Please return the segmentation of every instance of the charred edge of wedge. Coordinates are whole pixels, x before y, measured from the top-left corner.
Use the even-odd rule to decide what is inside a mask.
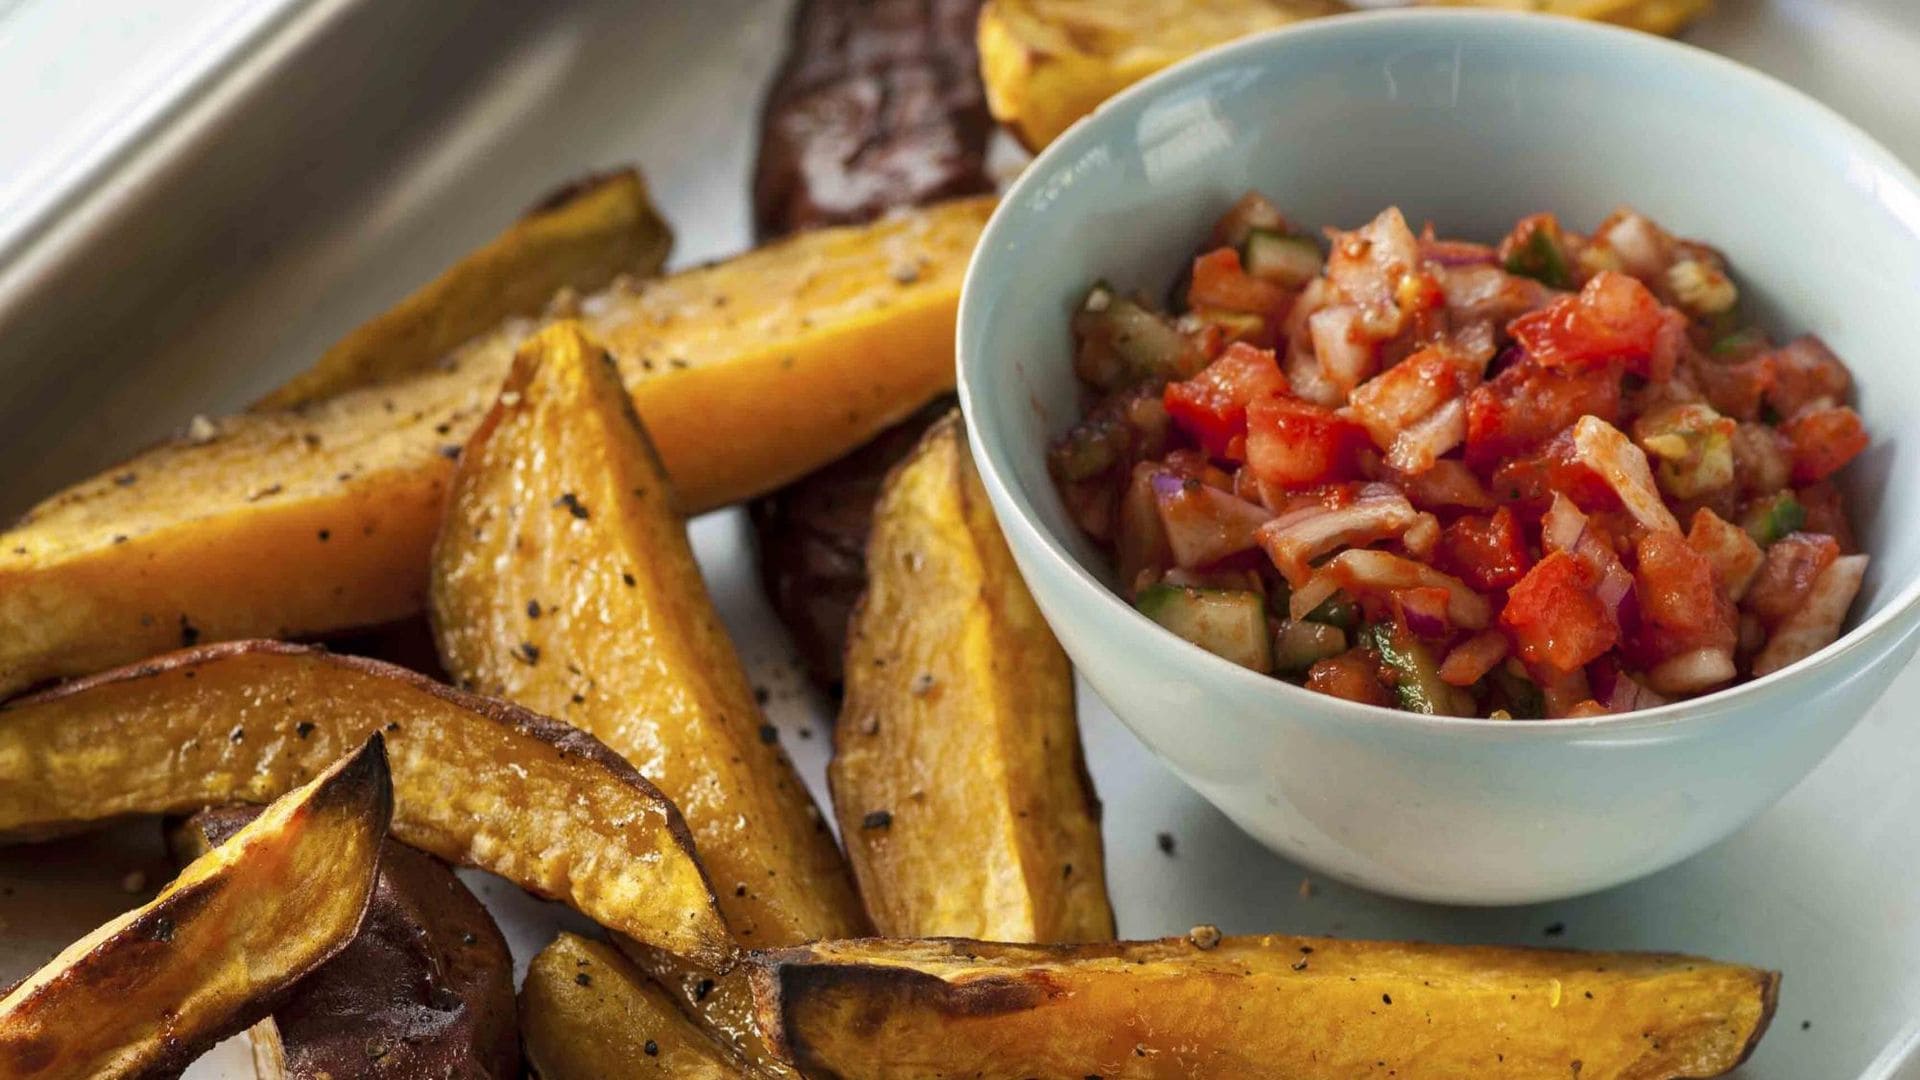
[[[64,951],[43,968],[10,987],[0,988],[0,1004],[57,963],[65,965],[35,986],[13,1008],[30,1014],[35,1008],[34,998],[88,976],[88,968],[130,961],[139,965],[142,957],[116,957],[116,944],[171,941],[180,927],[190,923],[231,889],[233,875],[243,872],[245,849],[223,854],[221,850],[236,841],[253,842],[258,834],[244,827],[221,844],[212,847],[200,858],[224,860],[203,876],[170,886],[124,922],[109,922],[74,944],[92,943],[88,951],[69,957]],[[287,999],[306,976],[323,967],[351,943],[371,906],[378,868],[370,867],[351,932],[343,934],[285,975],[278,986],[261,987],[221,1015],[198,1017],[188,1032],[167,1031],[152,1055],[134,1064],[136,1076],[173,1076],[221,1040],[242,1031]],[[371,813],[375,832],[384,835],[393,810],[394,794],[382,735],[376,733],[311,781],[276,800],[262,815],[288,808],[290,812],[262,827],[284,830],[298,818],[310,819],[330,812]],[[0,1068],[22,1067],[24,1076],[38,1069],[20,1056],[37,1052],[31,1042],[25,1048],[13,1047],[10,1057],[0,1057]],[[138,969],[121,971],[116,981],[123,985],[139,985]],[[158,966],[166,957],[159,953],[146,958],[146,966]]]
[[[516,1075],[520,1048],[509,947],[490,913],[446,864],[389,836],[382,849],[379,875],[359,934],[338,954],[294,987],[287,999],[251,1029],[258,1080],[319,1080],[360,1075],[375,1049],[385,1048],[379,1067],[447,1077],[474,1075],[503,1079]],[[256,805],[232,805],[205,810],[169,829],[169,850],[182,866],[229,839],[262,812]]]

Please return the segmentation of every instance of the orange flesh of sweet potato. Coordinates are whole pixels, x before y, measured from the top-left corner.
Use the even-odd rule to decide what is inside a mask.
[[[195,425],[196,430],[47,500],[0,539],[0,692],[129,661],[194,641],[315,635],[397,619],[422,608],[428,555],[456,452],[485,411],[531,323],[512,320],[426,371],[289,410],[256,413]],[[991,202],[969,199],[868,225],[810,233],[730,260],[638,286],[622,282],[579,303],[583,322],[612,352],[689,514],[773,488],[846,452],[952,383],[952,324],[961,275]]]
[[[867,910],[882,934],[897,937],[961,936],[1010,941],[1110,941],[1115,925],[1106,892],[1098,807],[1081,757],[1071,669],[1017,572],[969,454],[957,413],[938,423],[889,478],[878,500],[868,552],[869,586],[852,620],[843,703],[829,776],[837,815]]]
[[[0,999],[0,1075],[19,1078],[155,1076],[177,1071],[218,1040],[241,1030],[267,1012],[297,981],[339,952],[359,931],[373,888],[394,797],[378,734],[364,745],[267,809],[255,822],[187,868],[150,903],[116,919],[71,946]]]
[[[563,933],[531,961],[520,998],[526,1057],[542,1080],[623,1080],[627,1078],[670,1077],[679,1080],[733,1080],[746,1076],[707,1035],[680,1013],[672,998],[607,945]]]
[[[446,865],[389,837],[381,852],[379,874],[365,919],[350,945],[300,982],[273,1012],[250,1028],[257,1080],[322,1080],[359,1075],[373,1063],[381,1074],[503,1080],[519,1077],[520,1057],[511,960],[506,942],[488,912]],[[255,807],[240,805],[204,810],[169,831],[169,847],[183,864],[226,841],[261,812]]]
[[[1197,931],[1190,939],[1080,946],[1005,945],[957,940],[836,942],[754,956],[751,969],[761,1026],[807,1077],[1014,1080],[1220,1077],[1331,1080],[1391,1074],[1404,1080],[1577,1076],[1584,1080],[1652,1080],[1721,1076],[1743,1060],[1764,1031],[1776,1000],[1777,974],[1682,956],[1440,946],[1271,936],[1224,939]]]
[[[397,800],[393,829],[400,840],[444,859],[487,869],[538,895],[561,900],[601,924],[665,948],[724,966],[732,946],[678,810],[624,761],[586,734],[514,706],[460,693],[390,665],[272,642],[235,642],[189,650],[57,688],[0,708],[0,838],[33,838],[129,814],[191,812],[210,805],[265,802],[294,787],[373,731],[385,734]]]
[[[570,322],[543,330],[524,347],[492,410],[465,449],[433,560],[432,614],[443,663],[458,681],[578,725],[630,761],[672,798],[686,816],[734,936],[745,945],[779,945],[859,933],[865,926],[841,855],[801,781],[765,725],[742,667],[705,590],[672,490],[609,357]]]

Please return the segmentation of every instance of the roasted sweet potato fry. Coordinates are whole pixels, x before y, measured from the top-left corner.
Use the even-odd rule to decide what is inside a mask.
[[[627,1078],[670,1077],[679,1080],[735,1080],[747,1076],[713,1041],[680,1012],[670,997],[607,945],[563,933],[531,961],[520,997],[526,1057],[540,1080],[623,1080]]]
[[[266,1014],[297,981],[335,956],[354,938],[368,909],[394,798],[385,755],[377,733],[357,750],[283,797],[225,843],[191,864],[150,903],[114,920],[74,944],[0,998],[0,1074],[12,1078],[128,1077],[173,1075],[215,1042],[237,1032]]]
[[[520,1058],[511,961],[506,942],[485,908],[441,861],[389,838],[380,856],[379,874],[364,923],[350,945],[296,985],[285,1000],[249,1030],[257,1080],[328,1080],[363,1075],[467,1078],[471,1080],[512,1080],[519,1075]],[[261,812],[253,806],[227,806],[204,811],[169,830],[169,845],[177,860],[188,863],[228,840]]]
[[[992,113],[1030,149],[1039,150],[1114,93],[1194,53],[1243,36],[1309,18],[1348,10],[1340,0],[1134,0],[1125,4],[1099,0],[987,0],[979,24],[979,47],[987,97]]]
[[[627,169],[581,179],[552,193],[499,236],[390,309],[335,344],[315,364],[263,399],[256,408],[286,409],[429,368],[459,346],[515,317],[536,317],[562,289],[583,295],[601,289],[621,273],[648,278],[661,268],[672,248],[672,233],[652,205],[644,181],[635,170]]]
[[[444,665],[459,682],[574,723],[644,770],[684,810],[734,936],[746,945],[781,945],[858,933],[865,925],[842,858],[820,814],[760,714],[749,683],[706,592],[672,489],[607,353],[569,321],[546,328],[524,346],[493,408],[466,447],[433,558],[432,615]]]
[[[1616,24],[1663,35],[1678,34],[1712,9],[1712,0],[1419,0],[1423,5],[1484,7],[1567,16]]]
[[[771,1040],[809,1077],[1016,1080],[1219,1077],[1330,1080],[1393,1075],[1406,1080],[1566,1077],[1651,1080],[1721,1076],[1743,1060],[1763,1033],[1775,1004],[1777,974],[1682,956],[1380,943],[1276,936],[1225,938],[1204,927],[1185,939],[1084,946],[1005,945],[957,940],[837,942],[755,956],[751,967],[758,1015]]]
[[[1106,892],[1098,807],[1080,752],[1071,667],[1019,576],[968,452],[957,412],[936,425],[889,478],[878,499],[868,553],[869,587],[853,619],[846,669],[846,698],[835,732],[829,778],[836,812],[867,911],[882,934],[899,937],[953,936],[1053,942],[1110,940],[1115,927]]]
[[[135,813],[180,813],[233,802],[266,802],[302,782],[371,732],[384,732],[398,800],[392,826],[398,839],[442,858],[490,870],[541,896],[558,899],[611,929],[723,966],[733,948],[683,822],[674,806],[624,761],[586,734],[508,704],[460,693],[391,665],[275,642],[236,642],[187,650],[78,681],[0,708],[0,838],[29,839]]]
[[[0,692],[133,660],[179,644],[262,636],[313,636],[399,618],[424,605],[428,553],[456,451],[489,405],[527,327],[515,322],[458,350],[432,370],[304,406],[197,423],[187,434],[46,501],[0,539]],[[864,226],[814,232],[731,260],[643,284],[621,283],[579,302],[578,311],[596,338],[611,348],[689,514],[765,491],[841,455],[952,384],[952,324],[961,276],[991,203],[971,199]]]
[[[1293,22],[1350,10],[1342,0],[1134,0],[1125,4],[1099,0],[987,0],[979,25],[979,47],[988,100],[994,116],[1013,131],[1028,148],[1038,151],[1112,95],[1155,72],[1204,49]],[[1556,14],[1615,23],[1662,34],[1676,34],[1711,8],[1711,0],[1414,0],[1430,6],[1489,7]]]
[[[791,1079],[798,1075],[769,1048],[756,1022],[753,990],[747,969],[741,964],[723,972],[626,939],[616,938],[613,944],[641,971],[661,987],[688,1017],[729,1055],[749,1075]]]

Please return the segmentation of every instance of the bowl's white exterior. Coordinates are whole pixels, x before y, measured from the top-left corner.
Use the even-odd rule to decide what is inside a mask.
[[[1825,109],[1767,78],[1700,51],[1639,34],[1551,19],[1459,12],[1402,12],[1331,19],[1236,44],[1184,64],[1120,96],[1049,148],[1017,183],[989,226],[969,274],[959,319],[960,386],[976,456],[1019,566],[1070,657],[1112,709],[1191,784],[1264,844],[1327,874],[1386,893],[1439,902],[1501,904],[1554,899],[1609,887],[1672,864],[1723,838],[1776,800],[1821,760],[1878,697],[1920,643],[1920,443],[1910,432],[1910,402],[1919,401],[1920,185],[1884,151]],[[1579,227],[1625,201],[1728,252],[1754,307],[1778,332],[1818,331],[1852,364],[1875,447],[1848,471],[1863,542],[1875,559],[1852,633],[1799,667],[1707,699],[1614,719],[1524,723],[1425,718],[1333,700],[1239,669],[1161,631],[1113,595],[1105,561],[1071,526],[1045,473],[1044,446],[1078,416],[1066,319],[1091,280],[1161,291],[1212,219],[1247,188],[1265,190],[1299,223],[1354,225],[1391,203],[1451,234],[1494,238],[1519,214],[1551,208]]]

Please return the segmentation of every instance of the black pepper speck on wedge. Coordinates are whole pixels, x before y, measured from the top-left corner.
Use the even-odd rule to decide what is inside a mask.
[[[191,647],[199,642],[201,635],[201,631],[191,623],[187,615],[183,614],[179,618],[180,639],[182,647]]]
[[[541,651],[538,646],[529,641],[522,641],[511,654],[517,659],[530,666],[537,665],[540,659]]]
[[[584,520],[589,518],[590,514],[586,506],[581,503],[574,492],[565,492],[553,501],[554,508],[564,508],[576,519]]]
[[[893,816],[888,810],[878,810],[867,813],[862,820],[862,828],[870,830],[889,828],[893,821]]]

